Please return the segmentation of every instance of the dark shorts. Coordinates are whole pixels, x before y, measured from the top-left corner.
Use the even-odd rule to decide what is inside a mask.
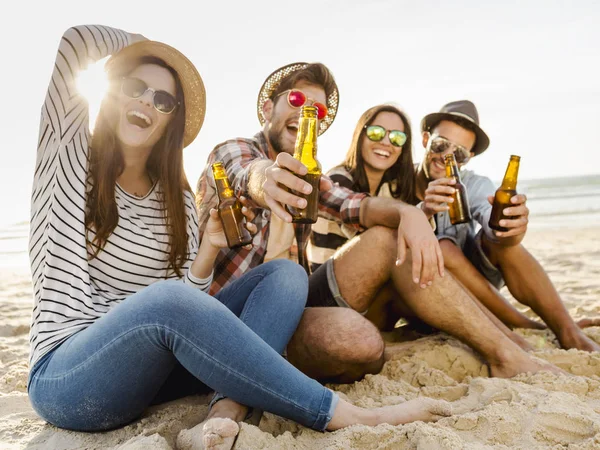
[[[340,293],[339,287],[333,269],[333,259],[331,258],[318,267],[309,277],[309,287],[307,307],[350,307]]]

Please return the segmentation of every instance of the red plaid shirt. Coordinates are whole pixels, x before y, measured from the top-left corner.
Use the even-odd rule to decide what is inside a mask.
[[[236,195],[243,195],[250,199],[248,192],[249,166],[254,160],[269,159],[268,143],[262,130],[251,139],[238,138],[219,144],[209,155],[207,164],[198,182],[197,189],[197,200],[199,208],[200,233],[202,234],[208,220],[210,208],[215,207],[218,199],[214,185],[211,164],[216,161],[222,161]],[[256,217],[254,221],[258,231],[254,237],[252,249],[222,249],[218,255],[215,263],[213,283],[210,292],[215,293],[232,281],[263,262],[266,253],[270,226],[271,210],[256,206]],[[368,195],[334,185],[332,189],[320,192],[319,215],[327,219],[339,221],[362,230],[359,221],[360,202]],[[305,224],[294,224],[300,262],[306,261],[306,248],[310,237],[311,227]]]

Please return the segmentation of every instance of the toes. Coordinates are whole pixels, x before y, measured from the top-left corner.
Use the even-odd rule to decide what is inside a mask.
[[[205,434],[214,434],[219,435],[223,437],[231,437],[236,436],[239,432],[239,428],[238,424],[234,421],[230,419],[226,418],[212,418],[207,421],[204,426],[203,430]]]

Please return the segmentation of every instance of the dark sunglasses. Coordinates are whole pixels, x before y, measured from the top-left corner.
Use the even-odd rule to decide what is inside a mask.
[[[121,90],[123,94],[131,98],[140,98],[148,91],[152,92],[153,96],[153,104],[156,110],[161,113],[166,114],[172,113],[179,104],[175,98],[168,92],[161,90],[155,90],[151,88],[142,80],[135,78],[123,78],[121,86]]]
[[[306,104],[307,100],[312,100],[307,97],[301,90],[291,89],[280,93],[277,97],[282,95],[287,94],[287,101],[290,107],[299,108]],[[328,111],[327,107],[323,104],[319,102],[312,101],[312,106],[317,107],[317,116],[319,120],[323,120],[327,115]]]
[[[429,151],[436,154],[443,154],[451,148],[453,152],[457,163],[462,164],[466,163],[470,158],[470,152],[464,147],[460,145],[456,144],[441,136],[435,136],[430,139],[429,144]]]
[[[365,126],[366,131],[366,135],[371,141],[378,142],[382,141],[389,132],[389,140],[392,145],[398,147],[402,147],[406,141],[407,137],[405,133],[401,131],[397,130],[387,130],[383,127],[376,125],[369,126]]]

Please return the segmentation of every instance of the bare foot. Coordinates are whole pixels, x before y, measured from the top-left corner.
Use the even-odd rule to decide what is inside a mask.
[[[181,450],[230,450],[233,446],[236,438],[239,432],[239,426],[237,422],[242,421],[247,414],[248,408],[230,399],[226,398],[219,401],[213,406],[208,415],[206,420],[193,428],[188,430],[182,430],[177,437],[177,448]]]
[[[577,326],[582,329],[585,328],[595,326],[600,326],[600,318],[586,318],[580,320],[576,322]]]
[[[204,422],[189,430],[182,430],[177,437],[177,448],[180,450],[228,450],[232,449],[236,438],[239,432],[239,425],[234,421],[228,418],[219,418],[215,417]]]
[[[425,397],[420,397],[398,405],[382,407],[375,410],[380,417],[380,423],[388,423],[392,425],[399,425],[417,421],[429,422],[436,421],[442,418],[452,415],[452,406],[449,402]]]
[[[582,332],[580,328],[576,328],[575,330],[563,332],[561,336],[557,336],[562,348],[567,349],[575,348],[576,349],[591,352],[600,352],[600,346],[594,341]],[[596,326],[592,324],[598,319],[583,319],[577,323],[581,327],[580,323],[586,320],[589,321],[587,326]]]
[[[490,364],[490,373],[492,377],[505,378],[511,378],[522,373],[536,373],[542,371],[549,371],[558,374],[569,374],[558,367],[541,359],[534,357],[521,351],[518,355],[514,355],[509,361],[510,362],[495,364]]]

